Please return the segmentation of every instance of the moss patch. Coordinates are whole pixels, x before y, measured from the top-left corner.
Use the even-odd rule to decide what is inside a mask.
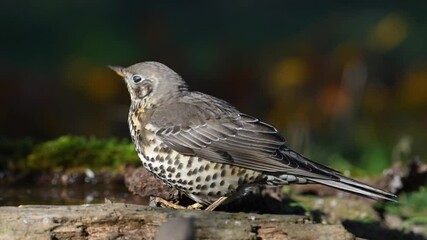
[[[31,142],[11,142],[3,141],[0,147],[4,155],[2,159],[1,167],[16,170],[28,170],[26,171],[51,169],[52,170],[58,169],[79,168],[90,168],[95,170],[103,168],[107,168],[114,169],[127,164],[138,164],[139,160],[132,143],[127,140],[119,140],[114,138],[108,139],[100,139],[92,137],[88,138],[77,136],[64,136],[39,144],[34,144]]]

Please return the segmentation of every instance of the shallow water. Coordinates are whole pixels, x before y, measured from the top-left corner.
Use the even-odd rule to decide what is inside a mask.
[[[148,204],[148,198],[144,198],[131,194],[124,185],[98,184],[80,184],[71,186],[29,185],[8,186],[0,185],[0,206],[38,205],[74,205],[96,203],[104,203],[107,199],[113,202],[119,202],[143,204]]]

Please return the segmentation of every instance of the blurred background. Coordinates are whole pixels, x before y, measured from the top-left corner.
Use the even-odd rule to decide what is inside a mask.
[[[135,168],[141,166],[130,141],[127,118],[130,101],[124,82],[106,65],[128,66],[141,61],[156,61],[164,63],[180,74],[193,89],[224,99],[241,110],[273,125],[287,138],[289,145],[312,159],[364,181],[399,194],[399,204],[389,204],[375,209],[382,214],[360,214],[353,217],[343,214],[343,219],[355,219],[364,226],[357,236],[369,239],[424,239],[405,236],[391,238],[372,230],[386,226],[427,234],[426,186],[427,172],[427,133],[427,1],[380,0],[376,1],[262,1],[246,0],[224,1],[138,1],[88,0],[58,1],[54,0],[0,2],[0,126],[0,205],[41,204],[74,204],[103,202],[108,198],[115,202],[148,202],[147,193],[142,199],[132,194],[129,179],[143,184]],[[326,205],[325,216],[339,215],[339,210],[327,206],[340,206],[344,209],[363,209],[366,204],[363,199],[350,205],[351,197],[340,200],[323,188],[306,191],[292,185],[288,196],[308,212],[318,213],[319,200]],[[315,204],[305,204],[302,192],[314,192]],[[399,223],[388,222],[383,212],[391,213]],[[406,167],[414,158],[421,161]],[[397,231],[389,231],[394,237]],[[392,188],[390,182],[398,185]]]
[[[406,159],[417,155],[425,160],[427,136],[427,23],[426,1],[325,1],[321,4],[314,1],[193,1],[170,3],[151,1],[2,1],[0,11],[0,25],[3,33],[0,41],[0,134],[3,139],[27,139],[46,140],[69,134],[87,136],[128,138],[127,113],[130,101],[124,84],[106,65],[110,64],[126,66],[142,61],[152,60],[164,63],[180,74],[193,89],[225,99],[242,111],[275,125],[287,138],[291,146],[322,163],[347,166],[351,164],[365,171],[380,172],[394,161]]]

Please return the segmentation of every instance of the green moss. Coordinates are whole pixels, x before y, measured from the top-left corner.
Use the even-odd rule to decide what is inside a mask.
[[[105,167],[117,168],[125,164],[134,164],[138,162],[138,158],[133,146],[133,144],[126,140],[108,139],[87,138],[76,136],[64,136],[53,140],[45,142],[36,146],[31,153],[27,155],[21,165],[29,170],[55,169],[59,168],[88,167],[94,169],[99,169]]]
[[[296,207],[300,207],[305,210],[303,211],[305,212],[310,212],[311,210],[309,206],[302,202],[298,201],[296,202],[292,202],[288,205],[291,205],[289,206],[294,208]]]

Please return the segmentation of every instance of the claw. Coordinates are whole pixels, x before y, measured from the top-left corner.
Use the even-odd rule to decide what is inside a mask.
[[[159,203],[165,206],[166,207],[172,208],[175,209],[185,209],[185,207],[179,205],[168,201],[160,197],[156,197],[154,201],[157,203]]]

